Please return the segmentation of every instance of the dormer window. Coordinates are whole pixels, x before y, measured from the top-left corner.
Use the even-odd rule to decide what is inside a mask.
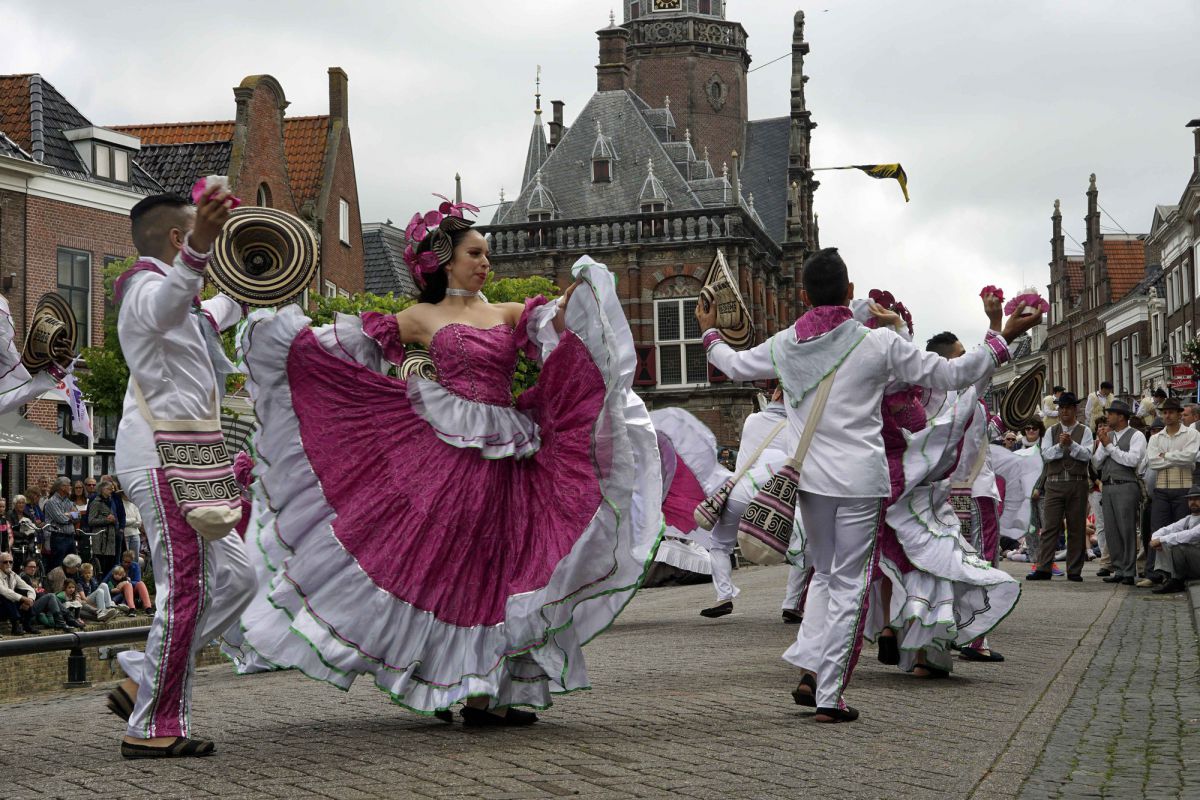
[[[599,120],[596,120],[596,140],[593,147],[592,156],[592,183],[607,183],[612,181],[612,163],[616,156],[611,138],[603,134]]]
[[[131,161],[134,153],[140,150],[140,140],[136,137],[99,127],[92,126],[62,132],[66,139],[71,142],[84,165],[91,175],[102,180],[126,185],[130,183],[132,170]]]
[[[665,204],[660,202],[651,202],[647,203],[643,203],[640,209],[642,213],[653,213],[665,211]]]

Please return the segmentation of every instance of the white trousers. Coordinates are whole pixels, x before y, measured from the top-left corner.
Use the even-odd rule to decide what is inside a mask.
[[[800,612],[802,603],[808,570],[797,567],[790,566],[785,595],[781,608],[785,610]]]
[[[712,545],[710,551],[712,566],[712,577],[718,603],[729,601],[737,597],[741,590],[732,581],[731,557],[737,544],[738,529],[741,516],[758,490],[749,478],[743,478],[733,489],[720,518],[711,532]]]
[[[800,492],[798,504],[807,538],[807,551],[814,573],[810,582],[806,611],[795,642],[782,656],[787,662],[816,674],[816,701],[819,708],[838,708],[853,668],[865,621],[864,606],[867,596],[876,542],[876,532],[883,503],[882,498],[836,498]]]
[[[121,474],[122,484],[141,512],[154,570],[156,611],[144,652],[126,651],[117,655],[124,673],[139,685],[134,710],[128,722],[127,735],[136,738],[190,736],[190,701],[196,654],[237,619],[254,594],[256,580],[241,539],[235,532],[215,542],[206,541],[183,520],[159,469]]]

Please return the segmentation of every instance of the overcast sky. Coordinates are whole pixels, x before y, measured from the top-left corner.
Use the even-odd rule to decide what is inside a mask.
[[[1051,204],[1061,197],[1066,231],[1082,242],[1088,174],[1097,173],[1105,229],[1147,232],[1155,203],[1176,203],[1191,172],[1193,144],[1185,123],[1200,116],[1198,0],[824,0],[806,5],[779,0],[728,0],[727,13],[748,31],[753,73],[748,77],[752,119],[789,113],[789,59],[766,63],[790,51],[792,13],[802,7],[808,15],[808,105],[819,126],[813,136],[813,166],[901,161],[909,175],[912,203],[905,204],[896,185],[851,172],[823,173],[816,199],[823,245],[840,247],[860,290],[888,287],[914,311],[919,338],[949,328],[970,339],[983,333],[977,291],[989,282],[1009,290],[1047,283]],[[455,171],[462,173],[467,200],[494,204],[501,186],[516,194],[532,117],[535,65],[543,65],[543,100],[564,99],[568,125],[595,88],[596,32],[622,3],[591,0],[507,0],[443,2],[311,2],[98,4],[63,0],[0,0],[0,73],[40,72],[98,125],[233,118],[232,88],[247,74],[272,73],[285,88],[294,115],[327,113],[327,66],[340,65],[350,76],[350,114],[363,219],[402,221],[433,204],[430,192],[451,193]]]

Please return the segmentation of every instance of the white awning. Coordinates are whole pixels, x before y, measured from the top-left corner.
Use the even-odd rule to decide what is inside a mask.
[[[94,455],[94,450],[81,447],[70,442],[56,434],[45,430],[20,416],[16,411],[0,415],[0,453],[7,453],[41,455],[59,455],[90,456]]]

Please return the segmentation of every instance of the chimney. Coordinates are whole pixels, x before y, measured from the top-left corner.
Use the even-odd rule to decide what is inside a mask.
[[[1200,175],[1200,119],[1194,119],[1187,124],[1188,127],[1193,129],[1194,141],[1194,175]]]
[[[553,111],[552,114],[552,120],[549,124],[550,135],[549,146],[550,150],[553,150],[561,140],[563,129],[563,115],[564,101],[558,100],[551,101]]]
[[[348,124],[348,77],[345,71],[339,67],[330,67],[328,71],[329,79],[329,112],[332,120],[338,120]]]
[[[627,29],[613,24],[597,32],[599,44],[599,62],[597,66],[598,80],[597,85],[598,91],[614,91],[626,89],[629,73],[629,68],[626,62],[626,48],[631,35]]]

